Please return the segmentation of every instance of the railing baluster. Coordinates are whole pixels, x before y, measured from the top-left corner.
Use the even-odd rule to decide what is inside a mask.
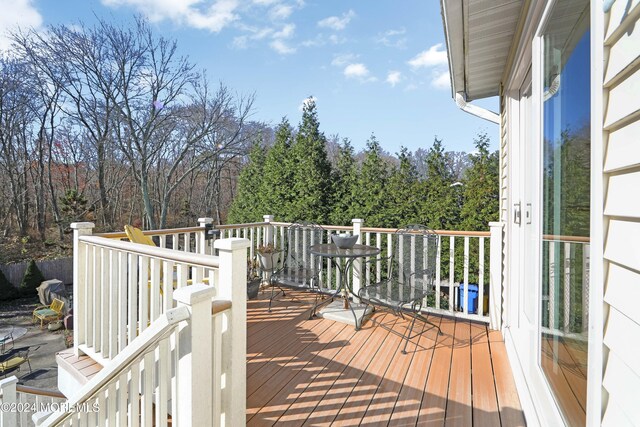
[[[441,242],[442,240],[440,234],[437,237],[437,242],[435,266],[435,284],[436,288],[435,295],[435,308],[440,310],[441,286],[441,252],[442,246]]]
[[[140,411],[141,407],[140,398],[140,362],[135,362],[130,369],[129,396],[129,404],[128,408],[129,420],[131,420],[132,425],[135,426],[140,424]]]
[[[550,240],[549,245],[549,328],[554,331],[557,327],[556,325],[555,306],[555,275],[556,277],[555,267],[556,263],[555,262],[556,242]]]
[[[86,243],[85,245],[87,252],[87,265],[85,283],[85,290],[84,292],[85,298],[82,302],[84,305],[84,329],[85,335],[83,344],[92,347],[94,343],[94,327],[93,323],[94,319],[94,300],[96,259],[95,258],[95,247]]]
[[[130,253],[127,255],[128,269],[128,288],[129,300],[127,318],[128,316],[128,331],[127,344],[130,344],[137,335],[138,315],[137,317],[138,307],[138,275],[139,257],[135,254]]]
[[[464,285],[463,294],[463,300],[462,305],[464,314],[469,314],[470,308],[468,305],[469,283],[469,237],[465,235],[464,240],[464,247],[463,270],[463,281]]]
[[[149,258],[145,256],[138,257],[140,262],[139,265],[140,272],[139,281],[139,285],[138,289],[140,290],[139,299],[140,299],[139,306],[138,326],[140,333],[146,329],[149,317],[149,308],[148,310],[149,302]]]
[[[151,275],[150,285],[151,285],[149,289],[150,293],[150,320],[153,321],[157,319],[160,315],[161,299],[161,290],[160,277],[161,265],[162,261],[156,258],[151,258]]]
[[[163,264],[163,313],[173,307],[173,294],[174,282],[177,278],[174,278],[174,269],[175,263],[171,261],[164,261]]]
[[[122,251],[118,251],[118,303],[118,343],[117,348],[119,353],[127,344],[127,309],[128,305],[127,290],[127,253]]]
[[[570,332],[571,320],[571,278],[572,266],[571,268],[572,260],[572,243],[566,242],[564,244],[564,281],[563,292],[564,296],[563,319],[563,331],[566,333]]]
[[[477,314],[483,317],[485,312],[484,299],[484,273],[485,241],[485,237],[479,237],[479,256],[478,263],[479,267],[478,276],[478,287],[479,285],[478,294],[478,307]]]
[[[382,256],[378,254],[376,264],[376,283],[379,283],[381,280],[381,274]],[[382,251],[382,233],[378,232],[377,234],[376,232],[376,247]]]
[[[108,353],[105,354],[105,357],[113,358],[118,352],[117,342],[118,338],[119,324],[118,317],[119,313],[118,296],[120,287],[119,284],[118,257],[118,252],[114,250],[109,250],[110,274],[109,289],[107,289],[109,296],[109,316],[108,320],[109,324],[108,343]]]
[[[127,425],[127,402],[129,397],[128,388],[128,376],[129,370],[125,370],[119,377],[118,382],[118,392],[117,396],[118,414],[118,426],[123,427]]]
[[[100,316],[101,342],[100,351],[103,357],[107,358],[109,357],[109,353],[108,349],[110,336],[109,331],[109,324],[110,310],[109,305],[110,301],[109,297],[110,293],[110,282],[109,277],[111,272],[110,269],[110,250],[105,248],[101,248],[101,254],[102,272],[100,284],[99,284],[101,295],[101,312]]]
[[[449,291],[450,297],[449,312],[453,313],[457,298],[456,297],[457,293],[454,287],[455,275],[455,236],[450,236],[449,261]]]

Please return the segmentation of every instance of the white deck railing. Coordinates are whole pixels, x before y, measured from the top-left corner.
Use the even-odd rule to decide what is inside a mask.
[[[424,302],[424,311],[466,318],[490,323],[491,327],[499,329],[500,325],[502,296],[501,269],[501,252],[490,253],[490,241],[495,240],[495,246],[500,249],[502,237],[502,224],[492,223],[491,232],[453,231],[435,231],[438,235],[437,272],[434,297]],[[223,236],[238,236],[251,240],[249,257],[253,257],[255,249],[258,245],[271,242],[282,248],[286,229],[291,223],[274,222],[272,216],[266,214],[262,223],[216,226],[222,230]],[[327,232],[321,242],[311,242],[311,236],[299,236],[310,245],[317,243],[331,243],[330,234],[337,232],[359,234],[359,243],[375,246],[379,248],[392,247],[395,229],[365,227],[362,220],[354,219],[352,226],[322,225]],[[379,261],[374,274],[368,270],[361,279],[358,274],[358,262],[356,262],[352,278],[352,286],[355,292],[362,286],[379,280],[383,270]],[[340,281],[338,268],[329,260],[321,274],[324,285],[330,288]],[[476,300],[477,307],[469,307],[469,287],[464,285],[462,299],[459,298],[460,283],[469,283],[478,285]],[[490,269],[495,269],[495,274]]]
[[[2,406],[2,410],[0,410],[0,427],[25,427],[34,425],[31,419],[32,414],[46,408],[58,407],[66,401],[66,397],[57,391],[47,390],[18,384],[18,377],[12,376],[7,378],[0,380],[0,406]]]
[[[123,233],[92,235],[93,223],[76,223],[71,225],[74,231],[74,347],[77,354],[86,354],[103,364],[104,369],[90,381],[73,402],[105,403],[110,425],[126,416],[126,412],[112,410],[120,407],[122,399],[127,399],[128,411],[147,420],[156,420],[156,425],[163,425],[162,419],[171,414],[174,425],[180,421],[179,425],[235,425],[244,421],[246,401],[246,256],[250,242],[245,239],[218,239],[214,243],[204,239],[204,227],[144,233],[166,237],[158,240],[163,248],[122,241]],[[171,323],[177,306],[189,305],[190,319],[177,324],[175,331],[164,331],[162,338],[158,337],[158,322]],[[89,426],[102,423],[88,414]],[[68,419],[61,412],[55,419]],[[149,412],[149,403],[153,401],[153,413]],[[213,408],[210,412],[201,408]]]

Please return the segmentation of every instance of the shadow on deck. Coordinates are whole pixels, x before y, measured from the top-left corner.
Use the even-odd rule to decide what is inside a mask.
[[[307,320],[310,305],[292,301],[289,294],[274,306],[270,314],[267,310],[268,301],[260,299],[248,302],[247,424],[256,426],[271,425],[390,425],[521,426],[525,423],[501,335],[498,331],[489,331],[487,325],[431,315],[430,320],[441,327],[443,334],[438,336],[437,330],[419,321],[416,325],[425,330],[408,345],[408,354],[404,355],[399,351],[402,335],[410,323],[388,313],[377,311],[358,333],[350,326],[323,319]],[[295,294],[302,301],[306,294]]]

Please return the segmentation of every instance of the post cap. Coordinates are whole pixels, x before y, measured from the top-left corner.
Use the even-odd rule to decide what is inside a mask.
[[[174,300],[190,306],[205,299],[212,299],[215,295],[215,289],[213,286],[197,283],[190,286],[186,286],[178,289],[173,292],[173,296]]]
[[[228,238],[224,239],[219,239],[214,242],[214,248],[222,250],[231,251],[241,249],[245,249],[249,248],[251,243],[250,240],[243,238]]]
[[[201,224],[204,223],[208,224],[213,223],[213,218],[208,217],[204,217],[202,218],[198,218],[197,222]]]
[[[84,229],[91,229],[95,228],[95,224],[91,222],[75,222],[70,224],[70,228],[79,230]]]
[[[496,221],[492,222],[489,222],[489,227],[498,227],[502,228],[504,226],[504,222],[500,221]]]
[[[273,221],[274,217],[273,215],[263,215],[264,222],[269,222]]]
[[[358,218],[354,218],[353,220],[352,218],[352,223],[362,223],[365,221],[362,219]]]

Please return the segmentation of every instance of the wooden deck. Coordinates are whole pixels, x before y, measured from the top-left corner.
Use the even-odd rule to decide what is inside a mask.
[[[267,311],[267,301],[259,299],[248,303],[247,424],[255,426],[345,425],[438,426],[521,426],[525,423],[501,335],[482,324],[434,316],[429,319],[441,327],[443,334],[438,336],[437,330],[421,322],[416,323],[421,334],[412,341],[405,356],[400,352],[401,336],[410,323],[386,312],[376,312],[358,333],[350,326],[323,319],[308,320],[309,305],[292,301],[288,295],[275,304],[271,313]],[[295,294],[302,301],[307,295]]]

